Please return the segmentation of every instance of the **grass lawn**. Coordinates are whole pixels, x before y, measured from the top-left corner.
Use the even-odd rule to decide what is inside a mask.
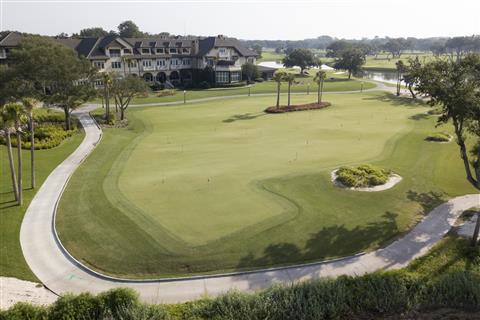
[[[400,58],[392,58],[386,54],[379,54],[375,59],[375,56],[367,56],[366,62],[363,68],[368,70],[369,69],[377,69],[392,70],[396,69],[395,63],[399,60],[403,60],[407,65],[409,58],[415,59],[415,56],[419,58],[420,62],[427,62],[436,59],[434,55],[430,53],[403,53]]]
[[[23,166],[24,204],[20,207],[15,205],[13,192],[11,190],[10,170],[8,163],[7,150],[5,146],[0,145],[0,164],[2,175],[2,179],[0,179],[0,275],[5,276],[14,277],[25,280],[38,281],[29,268],[24,259],[21,249],[19,238],[20,227],[24,214],[37,190],[30,189],[30,154],[28,150],[23,150]],[[75,150],[82,140],[84,135],[83,134],[77,134],[63,142],[60,146],[52,149],[36,151],[36,175],[38,189],[53,169]],[[14,149],[15,154],[16,156],[16,149]],[[17,163],[15,165],[17,169]]]
[[[475,192],[465,180],[456,145],[427,143],[423,140],[434,128],[436,117],[426,117],[427,107],[381,93],[362,94],[327,94],[324,98],[334,106],[321,110],[269,115],[263,113],[264,108],[273,104],[273,97],[255,97],[169,107],[138,108],[129,110],[130,126],[126,129],[106,129],[101,143],[75,174],[68,186],[59,206],[57,225],[63,243],[74,256],[100,271],[118,276],[141,277],[173,276],[268,267],[343,256],[378,247],[408,229],[425,213],[449,197]],[[375,193],[365,193],[346,190],[331,186],[330,171],[342,165],[357,165],[369,163],[393,170],[405,179],[391,190]],[[293,96],[293,103],[309,103],[315,96]]]
[[[257,63],[259,63],[265,61],[277,61],[282,60],[285,56],[285,54],[283,53],[277,53],[276,54],[275,49],[269,48],[263,48],[262,51],[262,57],[258,59],[257,58]]]
[[[244,86],[235,88],[215,88],[204,90],[187,90],[186,96],[186,100],[222,96],[243,95],[248,96],[248,87]],[[354,79],[348,80],[346,76],[329,73],[328,78],[325,82],[324,89],[326,92],[331,91],[351,91],[360,90],[361,86],[361,81]],[[168,96],[158,97],[156,93],[152,93],[147,97],[137,97],[132,100],[132,104],[157,103],[179,101],[183,101],[183,90],[174,90],[175,94]],[[307,92],[308,89],[313,94],[317,87],[313,84],[314,69],[309,77],[298,77],[296,84],[292,86],[292,92]],[[277,85],[273,80],[260,83],[256,83],[252,85],[250,90],[251,94],[276,93]],[[374,88],[375,84],[368,82],[364,82],[364,89]],[[281,90],[282,94],[287,92],[287,84],[282,82]],[[97,99],[95,103],[101,103],[101,99]]]

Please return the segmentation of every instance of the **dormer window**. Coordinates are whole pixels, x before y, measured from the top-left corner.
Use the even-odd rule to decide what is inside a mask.
[[[109,50],[110,56],[111,57],[120,57],[121,53],[121,50],[119,49],[111,49]]]
[[[157,48],[156,51],[157,54],[163,54],[164,53],[164,49],[162,48]]]
[[[170,54],[175,53],[173,54],[177,53],[177,49],[175,48],[170,48],[169,51]]]
[[[132,54],[132,53],[131,49],[123,49],[123,53],[126,54]]]
[[[141,51],[142,54],[150,54],[150,49],[146,48],[142,48]]]

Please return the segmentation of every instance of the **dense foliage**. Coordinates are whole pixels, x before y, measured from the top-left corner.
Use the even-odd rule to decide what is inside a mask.
[[[448,142],[450,141],[452,137],[448,134],[447,133],[439,132],[440,133],[435,133],[431,134],[426,137],[426,140],[430,141],[439,142]]]
[[[388,180],[391,174],[391,171],[370,165],[363,165],[356,167],[342,167],[336,171],[336,176],[337,174],[336,180],[344,185],[348,187],[370,187],[385,184]]]

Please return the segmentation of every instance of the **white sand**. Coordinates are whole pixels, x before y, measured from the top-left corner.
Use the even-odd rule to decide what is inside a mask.
[[[331,172],[331,179],[332,183],[338,187],[345,188],[350,190],[366,192],[374,192],[383,191],[392,188],[402,180],[402,177],[396,174],[391,174],[391,175],[388,180],[385,184],[379,185],[372,187],[364,187],[360,188],[348,187],[344,185],[340,182],[336,180],[337,178],[336,172],[339,170],[337,169]]]
[[[4,310],[8,309],[16,303],[19,302],[26,302],[37,305],[47,305],[53,303],[59,297],[47,289],[40,284],[33,282],[21,280],[9,277],[0,277],[0,309]]]

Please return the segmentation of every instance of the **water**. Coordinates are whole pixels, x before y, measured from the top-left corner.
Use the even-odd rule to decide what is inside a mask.
[[[257,65],[273,68],[284,68],[283,64],[281,62],[277,61],[263,61],[265,62],[261,62]],[[332,70],[334,69],[324,64],[321,67],[322,70]],[[314,69],[319,69],[317,68],[311,68]]]
[[[397,82],[397,75],[396,71],[378,71],[364,70],[363,73],[363,78],[390,83],[396,84]]]

